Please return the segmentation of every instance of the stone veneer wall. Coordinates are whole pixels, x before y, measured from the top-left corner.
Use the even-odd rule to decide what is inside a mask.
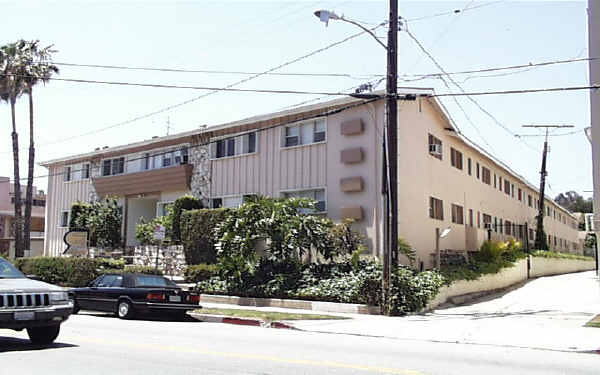
[[[193,196],[201,199],[205,207],[208,207],[210,194],[211,172],[210,150],[209,145],[200,145],[207,142],[207,138],[202,137],[200,138],[196,138],[192,144],[189,151],[189,163],[193,165],[194,167],[191,179],[191,191]]]

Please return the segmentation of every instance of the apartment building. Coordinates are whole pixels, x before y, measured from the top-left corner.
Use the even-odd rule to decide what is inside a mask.
[[[59,255],[64,248],[62,237],[66,230],[70,206],[75,200],[88,201],[107,195],[119,196],[124,208],[124,235],[127,247],[135,245],[134,229],[141,217],[148,218],[164,214],[166,207],[179,196],[189,193],[201,198],[209,207],[229,207],[241,204],[245,196],[257,194],[278,197],[300,196],[314,198],[318,203],[314,214],[326,215],[334,220],[353,218],[356,227],[367,236],[367,245],[375,255],[380,254],[382,245],[381,150],[384,115],[384,101],[347,98],[250,118],[226,124],[117,147],[97,149],[90,153],[44,162],[50,173],[48,192],[46,254]],[[499,238],[534,236],[533,231],[525,232],[525,224],[533,230],[538,205],[538,190],[509,168],[461,135],[439,101],[431,96],[432,90],[415,88],[402,93],[398,103],[399,234],[412,244],[425,267],[432,267],[436,228],[451,228],[449,235],[440,241],[443,249],[462,251],[475,251],[487,237]],[[545,226],[551,247],[565,252],[577,249],[577,220],[565,209],[546,198]]]
[[[0,177],[0,256],[14,257],[14,205],[15,201],[14,184],[10,182],[10,177]],[[46,198],[45,193],[34,186],[33,189],[34,192],[32,205],[31,226],[30,237],[31,235],[31,249],[26,249],[26,256],[32,256],[41,255],[44,251],[45,210]],[[24,202],[26,193],[24,185],[22,187],[22,211],[24,215]]]

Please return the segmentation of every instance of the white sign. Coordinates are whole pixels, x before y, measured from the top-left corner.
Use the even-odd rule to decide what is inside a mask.
[[[153,238],[155,240],[164,240],[165,238],[165,227],[162,225],[157,225],[154,227]]]

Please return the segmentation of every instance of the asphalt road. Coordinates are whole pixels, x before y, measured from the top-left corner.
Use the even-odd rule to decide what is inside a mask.
[[[360,374],[379,373],[412,375],[431,374],[449,375],[566,374],[599,374],[600,355],[514,348],[488,345],[450,344],[416,340],[402,340],[339,334],[313,333],[306,332],[188,321],[135,320],[126,322],[107,315],[93,315],[84,313],[73,317],[64,324],[57,342],[51,348],[39,348],[30,344],[25,333],[0,329],[0,374],[90,375],[121,374],[321,374]]]

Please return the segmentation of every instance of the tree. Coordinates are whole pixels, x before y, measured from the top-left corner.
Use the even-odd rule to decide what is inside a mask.
[[[0,46],[0,100],[5,101],[11,106],[11,120],[12,130],[11,134],[13,150],[14,190],[14,205],[15,253],[15,257],[22,257],[24,249],[22,231],[23,227],[22,223],[20,174],[19,171],[19,150],[18,135],[16,128],[15,106],[17,99],[25,92],[25,84],[23,80],[23,76],[25,64],[24,57],[22,51],[26,42],[21,40],[15,43],[10,43],[6,45]]]
[[[592,198],[585,199],[575,191],[567,191],[569,192],[562,193],[555,197],[554,201],[567,209],[572,212],[593,213],[593,203]]]
[[[40,82],[47,83],[53,74],[57,74],[59,70],[56,66],[49,63],[53,52],[57,52],[50,46],[39,48],[39,40],[25,42],[22,50],[26,64],[24,65],[25,73],[23,78],[27,95],[29,100],[29,120],[30,118],[29,141],[28,173],[25,203],[24,234],[23,245],[25,249],[30,249],[31,216],[33,197],[33,179],[35,160],[33,107],[33,87]]]

